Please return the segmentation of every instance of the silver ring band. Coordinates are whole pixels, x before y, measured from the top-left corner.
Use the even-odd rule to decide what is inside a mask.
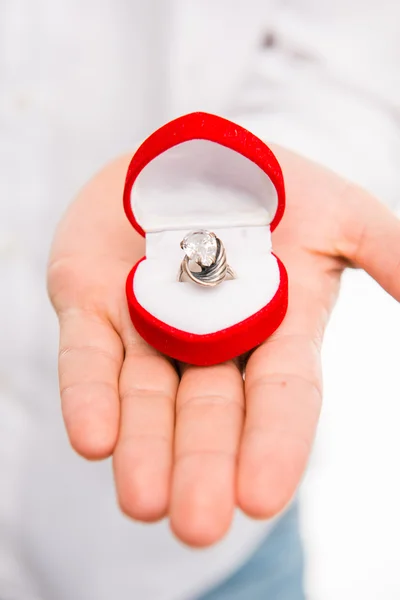
[[[233,270],[227,262],[226,251],[222,242],[214,233],[203,230],[199,231],[188,234],[181,243],[181,247],[185,249],[185,244],[189,245],[190,236],[203,236],[206,241],[213,240],[209,245],[212,251],[215,247],[215,252],[211,259],[207,255],[207,260],[208,264],[204,264],[200,256],[202,250],[204,256],[204,249],[198,242],[197,251],[190,247],[191,252],[187,253],[181,263],[178,275],[178,281],[183,281],[185,276],[193,282],[205,287],[214,287],[228,278],[234,279],[236,276]],[[196,263],[202,269],[199,271],[192,271],[189,266],[191,261]]]

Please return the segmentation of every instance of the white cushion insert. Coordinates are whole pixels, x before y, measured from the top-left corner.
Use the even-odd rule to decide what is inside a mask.
[[[146,235],[146,259],[139,266],[134,277],[134,292],[139,303],[154,316],[166,324],[189,333],[200,334],[212,333],[231,326],[249,317],[269,303],[277,292],[280,281],[277,260],[271,253],[271,239],[269,227],[242,227],[214,228],[213,230],[225,245],[228,261],[238,277],[234,280],[228,280],[213,288],[204,288],[192,282],[177,282],[179,267],[184,255],[180,247],[180,242],[186,233],[187,229],[152,233]],[[205,226],[200,222],[197,229]]]
[[[233,150],[207,140],[192,140],[171,148],[152,160],[140,173],[133,185],[131,193],[132,210],[139,225],[147,232],[182,228],[189,229],[198,229],[200,223],[204,228],[268,225],[272,220],[277,210],[277,193],[269,177],[254,163]]]

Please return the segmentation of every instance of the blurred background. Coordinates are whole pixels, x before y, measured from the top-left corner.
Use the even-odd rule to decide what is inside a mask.
[[[60,416],[57,382],[57,326],[44,290],[46,261],[54,228],[67,204],[82,184],[109,160],[133,149],[140,140],[168,119],[193,110],[212,111],[237,120],[266,140],[280,143],[325,164],[370,190],[393,209],[398,210],[400,169],[400,7],[392,0],[266,0],[140,1],[118,0],[0,0],[0,304],[0,480],[0,598],[5,599],[42,599],[40,581],[47,567],[57,577],[61,566],[46,553],[46,544],[70,544],[63,536],[77,528],[76,507],[83,511],[82,548],[97,529],[88,517],[93,501],[78,489],[90,480],[93,496],[105,509],[115,507],[109,463],[87,464],[70,451]],[[399,469],[400,447],[400,322],[398,305],[361,271],[345,274],[342,293],[328,330],[324,350],[325,402],[313,459],[302,487],[302,529],[307,551],[307,586],[310,600],[398,599],[400,595],[400,478]]]

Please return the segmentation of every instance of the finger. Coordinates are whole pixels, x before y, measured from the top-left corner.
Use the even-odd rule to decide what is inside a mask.
[[[246,371],[245,391],[246,397],[246,419],[239,458],[238,479],[238,504],[249,515],[256,518],[270,518],[283,510],[293,496],[303,474],[312,446],[321,404],[320,341],[326,318],[326,314],[321,305],[321,301],[307,289],[298,284],[291,286],[289,311],[283,325],[273,337],[256,350],[249,360]]]
[[[172,529],[181,540],[193,546],[204,546],[212,544],[224,535],[230,525],[235,505],[235,477],[237,454],[242,427],[244,406],[243,381],[240,371],[232,361],[224,364],[206,368],[188,367],[183,374],[177,397],[175,442],[175,457],[170,516]]]
[[[120,338],[110,323],[104,318],[93,312],[77,309],[71,309],[59,314],[60,328],[59,373],[60,390],[63,416],[71,444],[78,453],[89,459],[98,459],[106,457],[112,453],[118,435],[119,410],[118,379],[123,357],[123,348]]]
[[[364,269],[391,295],[400,301],[400,221],[390,210],[363,190],[352,185],[347,188],[344,203],[342,236],[339,243],[339,253],[344,256],[358,266]]]
[[[155,351],[135,334],[127,347],[127,351],[120,379],[121,415],[120,433],[114,456],[114,471],[119,503],[123,512],[133,518],[144,521],[154,521],[163,517],[167,512],[169,503],[171,474],[173,455],[173,441],[175,401],[179,378],[177,373],[170,361]]]

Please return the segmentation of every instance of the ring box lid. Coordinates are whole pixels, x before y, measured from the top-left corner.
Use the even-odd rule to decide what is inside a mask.
[[[279,164],[273,153],[264,142],[242,127],[221,117],[201,112],[196,112],[177,118],[158,129],[143,142],[132,158],[127,173],[123,197],[124,209],[129,220],[138,233],[143,236],[152,232],[181,229],[187,231],[200,228],[248,227],[265,225],[272,231],[277,227],[283,215],[285,207],[285,192],[282,172]]]

